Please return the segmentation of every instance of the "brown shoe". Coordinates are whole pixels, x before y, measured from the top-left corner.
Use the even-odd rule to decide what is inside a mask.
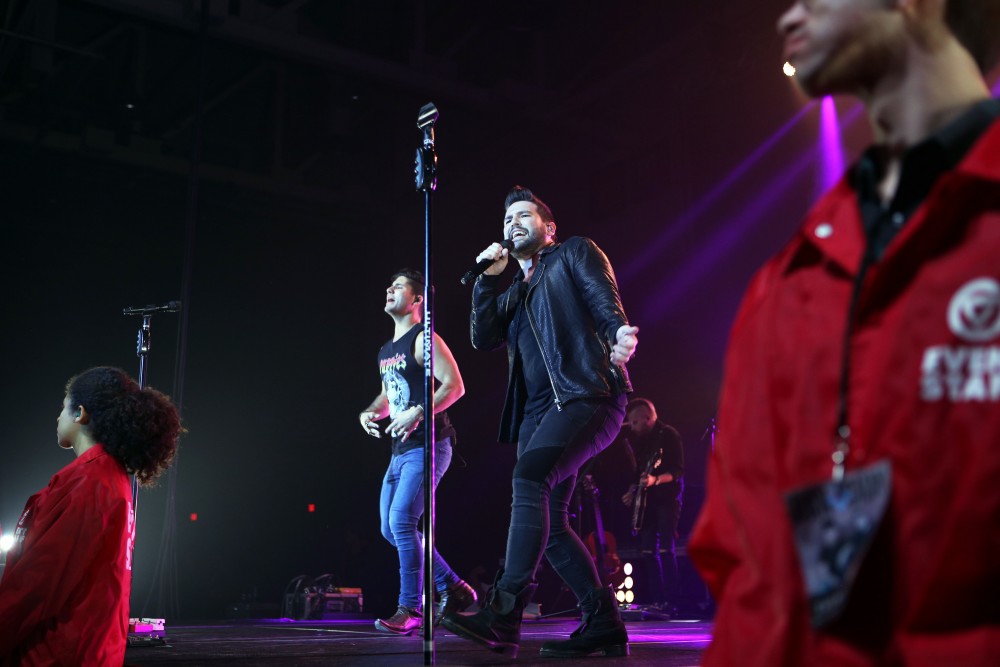
[[[400,605],[394,615],[387,619],[377,619],[375,622],[376,629],[386,632],[402,635],[408,635],[412,633],[414,629],[419,628],[422,623],[422,617],[419,611],[411,608]]]
[[[450,586],[440,594],[441,598],[434,620],[435,626],[439,625],[443,616],[457,613],[463,611],[473,604],[477,602],[478,597],[474,589],[464,581],[460,580],[455,584]]]

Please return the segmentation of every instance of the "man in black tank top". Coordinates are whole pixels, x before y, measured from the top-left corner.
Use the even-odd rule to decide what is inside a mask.
[[[386,292],[385,312],[395,321],[394,336],[379,350],[378,361],[382,391],[360,415],[361,427],[376,439],[384,432],[374,423],[389,416],[390,422],[383,430],[392,439],[392,455],[383,481],[380,499],[381,533],[397,549],[400,563],[400,591],[397,611],[392,617],[375,620],[376,629],[392,633],[408,635],[422,623],[423,547],[417,527],[424,508],[424,385],[422,320],[424,279],[420,272],[404,269],[394,275]],[[435,488],[450,464],[455,433],[445,410],[464,394],[464,384],[453,356],[444,341],[434,333],[435,409]],[[476,601],[475,591],[458,577],[435,549],[433,556],[436,589],[442,599],[435,623],[443,614],[460,611]]]

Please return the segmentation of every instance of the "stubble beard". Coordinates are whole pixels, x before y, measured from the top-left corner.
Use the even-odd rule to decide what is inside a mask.
[[[545,247],[550,244],[546,237],[539,238],[530,235],[522,239],[526,242],[519,247],[516,241],[515,246],[510,252],[510,255],[516,259],[523,260],[530,259],[536,255]]]

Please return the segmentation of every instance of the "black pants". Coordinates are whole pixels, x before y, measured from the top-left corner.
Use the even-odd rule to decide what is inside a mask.
[[[677,592],[678,568],[675,550],[675,537],[681,506],[681,500],[672,498],[658,498],[647,504],[643,528],[639,534],[639,545],[644,567],[645,576],[654,578],[645,587],[642,596],[644,603],[663,603],[675,600]]]
[[[624,418],[626,397],[622,395],[614,398],[576,400],[564,405],[562,411],[554,407],[542,414],[526,417],[519,429],[518,459],[513,472],[513,502],[506,553],[505,571],[498,585],[501,589],[516,593],[533,581],[543,553],[556,572],[580,600],[601,584],[595,565],[587,549],[569,525],[568,510],[579,469],[591,458],[607,447],[618,434]]]

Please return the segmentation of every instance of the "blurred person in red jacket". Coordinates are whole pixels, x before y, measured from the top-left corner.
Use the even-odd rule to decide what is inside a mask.
[[[798,234],[756,276],[749,287],[731,332],[720,404],[720,434],[709,466],[708,495],[688,550],[718,601],[714,639],[703,659],[708,666],[997,666],[1000,656],[1000,172],[1000,100],[992,99],[983,75],[996,65],[1000,43],[1000,0],[798,0],[777,22],[798,84],[813,97],[846,92],[862,99],[872,127],[875,142],[808,214]]]
[[[133,496],[128,474],[134,474],[141,485],[149,485],[172,462],[181,428],[178,412],[166,396],[151,388],[142,389],[123,370],[97,366],[70,379],[57,422],[58,446],[73,450],[77,458],[53,477],[47,487],[30,498],[16,526],[15,538],[0,587],[0,665],[21,666],[65,665],[69,667],[123,665],[127,639],[132,550],[135,533]]]

